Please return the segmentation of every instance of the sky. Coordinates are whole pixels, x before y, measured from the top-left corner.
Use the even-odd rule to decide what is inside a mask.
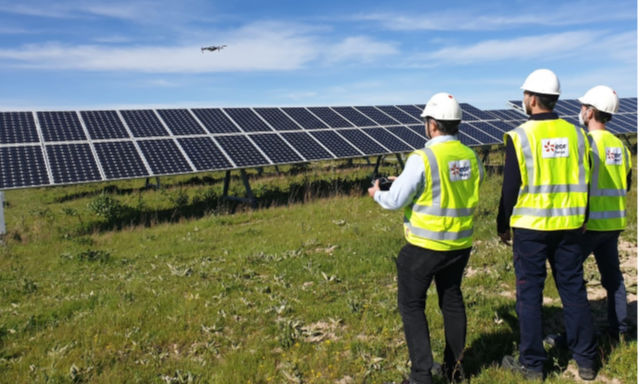
[[[597,1],[593,0],[477,1],[392,1],[354,0],[293,1],[117,0],[109,1],[37,0],[0,0],[0,110],[43,110],[190,107],[223,107],[424,104],[432,94],[446,90],[460,100],[484,109],[506,108],[506,101],[522,99],[520,87],[528,74],[536,68],[550,68],[560,77],[563,98],[577,98],[593,85],[604,84],[613,87],[622,98],[637,96],[637,12],[635,0]],[[201,46],[228,45],[219,52],[201,52]]]

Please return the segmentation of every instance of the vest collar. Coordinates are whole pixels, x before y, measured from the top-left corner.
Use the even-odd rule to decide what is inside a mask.
[[[458,140],[457,134],[455,135],[445,135],[437,136],[437,137],[430,140],[425,144],[425,148],[429,147],[433,145],[450,141],[454,141]]]

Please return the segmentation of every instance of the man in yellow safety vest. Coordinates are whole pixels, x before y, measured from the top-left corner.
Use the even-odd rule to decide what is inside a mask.
[[[556,75],[548,69],[539,69],[529,75],[521,88],[524,92],[523,109],[529,116],[529,120],[505,135],[506,151],[502,194],[497,221],[499,238],[509,245],[513,229],[513,256],[516,279],[516,307],[520,328],[519,360],[506,355],[502,362],[503,367],[522,374],[529,379],[544,379],[543,366],[547,356],[543,346],[542,294],[546,277],[546,263],[548,259],[562,302],[568,344],[578,365],[580,378],[593,381],[596,375],[596,346],[591,315],[583,277],[581,240],[588,200],[589,166],[589,145],[585,132],[557,116],[553,111],[560,92],[560,84]]]
[[[408,243],[401,249],[397,258],[398,303],[412,365],[409,383],[432,383],[433,360],[428,325],[425,313],[426,293],[433,279],[435,281],[441,310],[444,318],[446,343],[442,372],[449,381],[461,381],[464,377],[461,364],[466,335],[466,315],[460,285],[472,246],[473,214],[479,198],[479,186],[484,176],[484,169],[475,152],[464,145],[457,138],[458,127],[462,117],[461,107],[453,96],[446,93],[438,93],[429,100],[421,115],[425,122],[426,135],[429,140],[423,148],[412,153],[409,157],[401,175],[394,179],[389,191],[381,191],[377,180],[368,194],[385,209],[404,209],[404,234]]]
[[[618,112],[619,100],[615,91],[608,86],[597,86],[587,91],[579,100],[582,105],[579,116],[581,123],[588,128],[591,147],[591,161],[592,167],[590,188],[589,217],[586,227],[584,261],[593,251],[601,276],[602,285],[607,292],[609,331],[614,340],[618,340],[620,334],[626,334],[629,330],[625,287],[619,264],[618,245],[619,234],[626,227],[626,194],[631,186],[631,153],[618,138],[606,130],[605,124]]]

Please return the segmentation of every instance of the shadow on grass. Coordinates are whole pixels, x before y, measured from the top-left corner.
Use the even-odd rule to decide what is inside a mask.
[[[519,323],[515,311],[515,306],[502,306],[496,310],[498,317],[504,321],[509,326],[510,330],[502,330],[497,332],[483,334],[474,340],[465,353],[465,367],[469,377],[477,375],[483,370],[492,366],[500,366],[503,356],[508,355],[516,356],[518,349],[518,345],[520,337]],[[607,332],[607,304],[606,299],[591,300],[590,305],[597,337],[598,358],[602,367],[607,363],[612,352],[619,344],[617,340],[611,338]],[[560,374],[566,370],[572,357],[571,352],[566,345],[547,347],[547,361],[545,365],[545,370],[549,375]],[[543,319],[543,335],[558,334],[565,332],[562,307],[543,305],[542,313]],[[624,342],[638,339],[635,330],[637,326],[637,301],[633,301],[628,304],[628,310],[634,331],[625,338]]]
[[[104,220],[85,222],[78,232],[82,234],[105,231],[139,225],[150,226],[161,223],[174,222],[184,219],[196,219],[212,213],[219,214],[230,214],[235,213],[237,209],[248,209],[249,205],[225,198],[222,193],[212,188],[199,195],[195,195],[190,200],[186,192],[181,190],[167,194],[174,206],[166,209],[157,209],[146,207],[143,200],[138,206],[123,205],[116,201],[110,203],[118,206],[107,207],[110,213]],[[253,191],[256,198],[258,208],[265,208],[305,202],[312,199],[325,198],[340,195],[363,194],[370,185],[370,179],[366,176],[356,178],[352,177],[339,177],[328,180],[311,180],[295,181],[273,185],[253,187]],[[66,196],[60,199],[71,199],[79,196],[100,195],[106,192],[118,194],[134,193],[136,189],[120,189],[110,186],[104,190],[71,196]],[[208,177],[202,178],[194,177],[178,184],[179,186],[196,185],[205,185],[224,181]],[[235,177],[234,184],[240,184],[239,178]]]

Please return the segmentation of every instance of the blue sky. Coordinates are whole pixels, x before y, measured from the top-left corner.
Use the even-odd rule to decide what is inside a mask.
[[[459,99],[485,109],[504,108],[507,100],[521,98],[520,86],[528,73],[537,68],[550,68],[560,76],[564,98],[577,98],[593,85],[610,84],[623,98],[637,95],[637,1],[622,0],[610,1],[424,1],[282,1],[126,0],[102,1],[0,0],[0,110],[180,107],[356,105],[424,103],[434,92],[449,91]],[[227,44],[224,51],[201,53],[200,46]]]

